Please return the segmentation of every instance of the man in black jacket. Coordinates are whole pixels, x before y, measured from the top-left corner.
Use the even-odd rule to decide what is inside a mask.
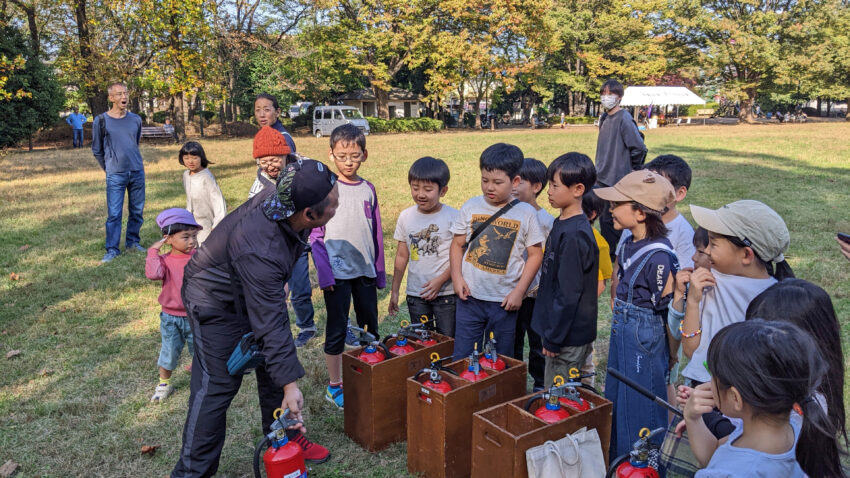
[[[188,414],[183,433],[183,443],[179,460],[172,472],[171,477],[211,476],[216,473],[225,438],[226,412],[242,381],[242,375],[233,376],[228,373],[226,362],[244,334],[253,332],[266,361],[256,371],[264,434],[268,433],[275,408],[288,408],[294,418],[301,419],[303,398],[296,382],[305,372],[298,359],[290,330],[284,286],[291,274],[292,267],[307,245],[307,238],[312,228],[324,226],[334,215],[339,202],[335,176],[322,162],[304,159],[287,165],[279,177],[276,189],[268,188],[232,212],[217,226],[185,268],[182,296],[194,335],[194,353]]]

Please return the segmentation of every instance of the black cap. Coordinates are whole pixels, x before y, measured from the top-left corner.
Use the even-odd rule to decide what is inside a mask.
[[[333,188],[337,179],[337,175],[321,162],[298,155],[296,160],[286,165],[277,180],[277,194],[273,195],[264,201],[263,208],[266,216],[273,220],[280,220],[288,218],[297,212],[318,203],[326,198]]]

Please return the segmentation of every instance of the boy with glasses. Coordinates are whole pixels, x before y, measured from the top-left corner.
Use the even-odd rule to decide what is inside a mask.
[[[339,176],[340,205],[335,216],[324,226],[313,230],[310,241],[320,287],[324,293],[327,314],[326,337],[324,349],[329,378],[329,384],[326,390],[326,399],[342,410],[344,406],[342,380],[342,364],[341,355],[344,350],[349,310],[352,300],[359,326],[378,337],[377,289],[386,287],[383,238],[380,215],[375,187],[356,173],[368,157],[365,135],[355,125],[347,124],[335,128],[330,137],[329,160],[333,162]]]

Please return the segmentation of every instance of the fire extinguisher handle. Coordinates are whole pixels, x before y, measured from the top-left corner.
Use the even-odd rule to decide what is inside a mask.
[[[524,410],[530,412],[531,405],[538,399],[543,398],[543,393],[538,393],[529,398],[524,406]]]
[[[384,352],[387,359],[390,358],[390,351],[386,344],[384,343],[378,343],[378,344]]]

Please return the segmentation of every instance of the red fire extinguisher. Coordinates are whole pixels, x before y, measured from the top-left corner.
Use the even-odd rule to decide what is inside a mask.
[[[477,350],[477,343],[474,344],[474,349],[468,360],[469,364],[468,369],[461,372],[460,377],[473,382],[486,378],[488,376],[487,372],[483,371],[479,362],[479,354]]]
[[[534,411],[533,414],[548,423],[554,423],[562,420],[572,415],[571,409],[581,412],[590,409],[592,405],[581,397],[575,387],[582,385],[578,382],[566,382],[562,376],[559,375],[554,378],[554,384],[547,390],[531,397],[526,403],[525,410],[530,411],[531,407],[536,400],[541,399],[545,400],[545,404]]]
[[[613,461],[607,477],[612,478],[659,478],[659,474],[656,468],[651,465],[649,457],[653,445],[648,441],[654,436],[665,431],[664,427],[651,431],[647,428],[642,428],[639,433],[639,440],[633,444],[633,449],[628,455],[621,457]]]
[[[421,370],[414,376],[414,380],[419,380],[420,375],[427,373],[429,377],[421,384],[424,386],[444,394],[449,392],[452,390],[452,386],[441,377],[440,370],[457,376],[458,375],[456,371],[443,367],[442,363],[445,359],[440,359],[439,355],[436,352],[431,354],[431,364],[429,368],[425,368]]]
[[[505,361],[498,357],[495,347],[496,343],[493,332],[491,330],[489,338],[484,347],[484,356],[479,361],[481,366],[492,370],[501,371],[505,369],[506,367]]]
[[[407,320],[401,320],[401,327],[397,333],[386,337],[383,341],[385,345],[392,338],[396,339],[394,344],[389,349],[390,352],[395,355],[404,355],[415,351],[414,347],[410,345],[409,338],[417,336],[411,331],[411,326]]]
[[[304,478],[308,476],[302,449],[297,443],[289,441],[286,432],[287,428],[302,422],[288,417],[289,410],[275,409],[274,414],[275,421],[271,425],[271,432],[260,441],[255,450],[253,466],[255,478],[260,478],[259,457],[263,449],[267,447],[263,457],[263,461],[267,478]]]
[[[390,355],[389,349],[387,348],[385,344],[378,342],[376,336],[368,332],[367,327],[362,328],[352,327],[350,329],[359,333],[359,343],[367,345],[365,347],[358,356],[358,359],[369,364],[375,364],[386,360]]]

